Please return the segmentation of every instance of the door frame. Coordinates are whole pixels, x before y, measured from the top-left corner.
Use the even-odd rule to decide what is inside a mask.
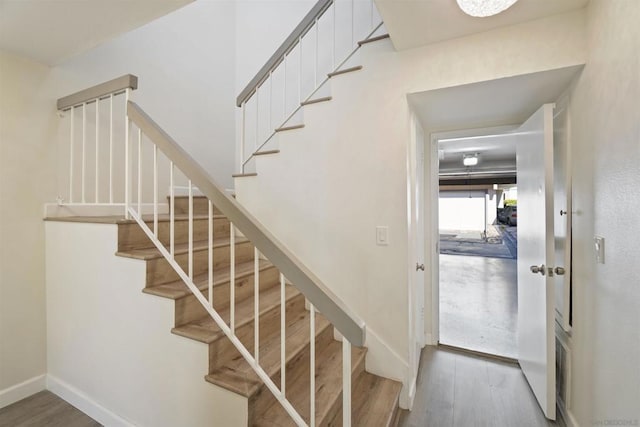
[[[439,159],[438,144],[441,139],[460,138],[472,136],[480,136],[502,134],[516,130],[520,124],[500,126],[428,133],[429,137],[425,139],[425,156],[429,152],[429,163],[425,159],[424,188],[428,193],[426,198],[430,201],[430,210],[424,214],[429,218],[424,222],[428,224],[425,228],[425,255],[429,258],[430,278],[425,285],[425,307],[431,307],[431,315],[429,321],[425,318],[425,345],[438,345],[440,340],[439,291],[440,284],[439,263]]]

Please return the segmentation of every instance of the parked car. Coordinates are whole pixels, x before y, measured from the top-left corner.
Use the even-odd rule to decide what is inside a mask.
[[[513,205],[512,206],[508,206],[504,208],[503,212],[504,223],[514,226],[517,226],[517,206]]]

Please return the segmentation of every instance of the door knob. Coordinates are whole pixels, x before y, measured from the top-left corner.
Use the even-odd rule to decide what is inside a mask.
[[[565,268],[561,267],[555,267],[554,272],[558,275],[564,275],[565,273]]]
[[[546,273],[546,269],[543,263],[542,265],[538,266],[534,265],[530,267],[531,272],[535,274],[539,273],[544,276]]]
[[[417,263],[416,266],[416,271],[420,270],[425,271],[425,267],[424,264],[421,264]]]

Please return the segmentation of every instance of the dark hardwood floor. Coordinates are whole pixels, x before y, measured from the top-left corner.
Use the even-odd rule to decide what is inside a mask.
[[[102,426],[100,424],[82,412],[58,397],[54,394],[48,391],[42,391],[22,400],[0,409],[0,427],[89,427]]]
[[[517,364],[482,357],[440,347],[426,346],[422,352],[415,400],[412,412],[403,411],[400,420],[399,427],[511,427],[515,426],[522,427],[560,426],[562,424],[548,421],[545,417]]]

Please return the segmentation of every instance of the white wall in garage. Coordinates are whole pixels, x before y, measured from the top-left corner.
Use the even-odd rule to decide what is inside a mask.
[[[439,230],[446,230],[477,231],[486,231],[486,226],[485,220],[486,214],[486,191],[442,191],[439,197]]]

